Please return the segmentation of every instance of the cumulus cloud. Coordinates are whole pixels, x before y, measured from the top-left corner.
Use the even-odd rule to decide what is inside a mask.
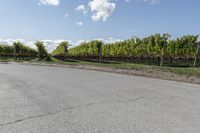
[[[70,48],[71,48],[75,47],[87,41],[85,40],[79,40],[75,42],[71,42],[70,45],[71,43]]]
[[[85,5],[80,5],[74,9],[76,10],[74,11],[81,12],[85,15],[87,14],[88,10],[89,9],[86,9]]]
[[[11,45],[15,42],[19,41],[24,44],[26,43],[24,39],[0,39],[0,44],[7,45]]]
[[[44,5],[57,6],[60,4],[60,0],[40,0],[39,5]]]
[[[93,21],[98,21],[103,20],[101,21],[106,21],[108,17],[112,16],[111,15],[114,11],[116,7],[116,4],[110,0],[93,0],[91,1],[90,1],[88,5],[89,5],[90,9],[93,14],[91,17]]]
[[[110,37],[106,39],[101,38],[95,39],[92,40],[98,40],[104,42],[106,44],[118,42],[123,41],[122,39],[118,39],[111,37]]]
[[[84,11],[86,9],[84,5],[80,5],[74,9],[76,10],[74,11]]]
[[[58,40],[50,40],[46,39],[48,40],[41,40],[44,44],[46,48],[48,51],[48,52],[52,52],[60,43],[64,41],[68,41],[70,43],[72,42],[69,40],[60,39]]]

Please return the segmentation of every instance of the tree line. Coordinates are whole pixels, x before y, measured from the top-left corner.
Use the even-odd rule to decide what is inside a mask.
[[[60,43],[57,47],[51,54],[53,56],[63,60],[70,59],[84,60],[88,61],[111,62],[113,61],[118,62],[128,62],[139,63],[158,64],[161,66],[165,64],[185,65],[194,66],[200,65],[200,44],[198,41],[199,36],[195,35],[187,35],[174,39],[170,39],[170,34],[157,34],[142,38],[134,37],[127,40],[111,43],[104,43],[101,41],[97,40],[85,42],[80,45],[69,49],[69,42],[64,42]],[[37,41],[35,45],[37,49],[31,48],[20,42],[14,42],[13,45],[0,45],[0,59],[7,58],[13,58],[13,56],[15,60],[20,60],[33,58],[37,58],[37,56],[39,60],[52,60],[46,48],[45,47],[43,42]]]
[[[174,39],[170,39],[171,36],[168,34],[154,34],[156,35],[151,35],[147,37],[141,38],[133,37],[127,40],[122,41],[108,44],[105,44],[101,41],[96,40],[96,41],[85,42],[80,45],[70,49],[69,50],[66,55],[66,52],[60,52],[65,50],[60,47],[53,51],[52,55],[55,56],[68,56],[69,58],[73,58],[77,59],[95,61],[117,61],[145,63],[159,64],[161,66],[164,64],[171,64],[186,65],[195,66],[200,64],[199,51],[198,35],[187,35]]]
[[[39,60],[41,60],[45,58],[48,58],[49,55],[45,47],[43,42],[39,41],[38,40],[35,44],[37,48],[37,50],[28,46],[27,46],[19,41],[15,42],[14,41],[13,45],[10,45],[0,44],[0,58],[3,59],[14,58],[16,60],[20,60],[36,58],[38,57]]]

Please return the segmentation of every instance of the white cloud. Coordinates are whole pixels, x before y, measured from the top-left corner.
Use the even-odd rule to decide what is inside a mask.
[[[9,45],[13,45],[13,43],[19,41],[23,43],[24,45],[26,43],[24,39],[0,39],[0,44]]]
[[[70,48],[71,48],[75,47],[87,41],[83,40],[79,40],[75,42],[71,42],[70,45],[71,43]]]
[[[39,5],[44,5],[57,6],[60,4],[60,0],[40,0]]]
[[[111,15],[114,11],[116,7],[116,5],[113,1],[112,3],[111,0],[93,0],[88,4],[90,8],[90,9],[93,14],[91,17],[93,21],[98,21],[103,20],[101,21],[106,21],[108,17],[112,16]]]
[[[110,37],[106,39],[101,38],[95,39],[92,40],[98,40],[104,42],[106,44],[118,42],[123,41],[122,39],[118,39],[111,37]]]
[[[89,9],[85,9],[87,8],[83,5],[80,5],[74,9],[76,10],[74,11],[81,12],[85,15],[84,16],[87,14],[88,10]]]
[[[74,10],[79,11],[84,11],[86,9],[84,5],[80,5]]]
[[[83,22],[78,22],[76,23],[78,26],[82,26],[83,24]]]
[[[70,43],[73,42],[71,40],[67,40],[63,39],[53,40],[46,39],[44,40],[39,40],[41,41],[45,44],[44,45],[48,51],[49,52],[51,53],[61,42],[66,41]],[[27,42],[27,45],[33,48],[37,48],[35,46],[35,42],[37,41],[31,41]]]
[[[50,40],[46,39],[48,40],[41,40],[44,44],[46,48],[48,51],[48,52],[52,52],[60,43],[64,41],[68,41],[70,43],[72,42],[69,40],[60,39],[58,40]]]

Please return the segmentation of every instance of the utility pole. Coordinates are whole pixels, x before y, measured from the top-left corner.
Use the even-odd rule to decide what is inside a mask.
[[[196,45],[197,45],[196,56],[195,54],[194,65],[192,66],[196,67],[197,63],[197,59],[200,51],[200,42],[197,42]]]

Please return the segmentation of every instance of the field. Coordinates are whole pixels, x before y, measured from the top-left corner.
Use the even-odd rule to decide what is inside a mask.
[[[134,37],[127,40],[117,42],[109,43],[105,43],[101,41],[97,40],[93,40],[88,42],[84,42],[76,47],[68,47],[70,46],[69,42],[61,42],[52,52],[48,52],[43,42],[39,41],[35,42],[36,49],[31,48],[20,42],[14,42],[12,46],[4,45],[0,45],[0,55],[1,61],[8,62],[21,62],[53,64],[76,66],[76,67],[81,66],[88,69],[96,67],[95,69],[104,71],[108,71],[107,69],[114,69],[109,71],[129,74],[174,80],[182,81],[186,82],[199,83],[200,71],[200,44],[198,41],[199,36],[195,35],[187,35],[174,39],[170,39],[170,35],[166,33],[167,34],[159,34],[151,35],[147,37],[141,38]]]

